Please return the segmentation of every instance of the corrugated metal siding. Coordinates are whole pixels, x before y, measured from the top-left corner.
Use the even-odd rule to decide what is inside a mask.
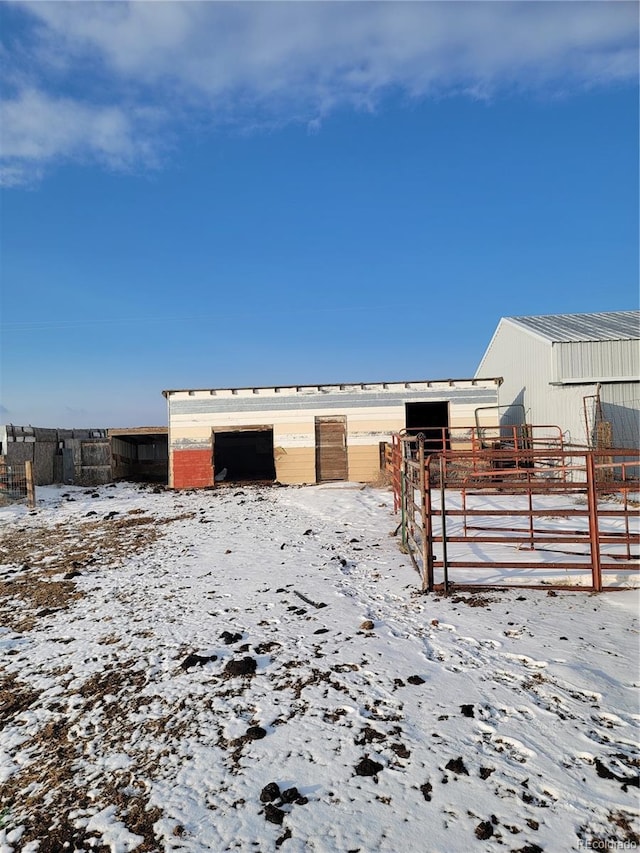
[[[568,342],[640,339],[640,311],[612,312],[515,317],[505,318],[509,322],[514,323],[552,342]]]
[[[504,379],[499,391],[502,423],[517,423],[521,416],[520,404],[524,404],[527,421],[536,425],[558,425],[564,433],[567,441],[576,444],[588,444],[590,439],[588,417],[585,413],[585,398],[594,396],[600,387],[605,419],[612,422],[614,443],[618,446],[637,446],[638,398],[640,394],[640,383],[607,384],[607,378],[636,377],[640,374],[640,349],[637,341],[628,340],[574,341],[554,344],[538,334],[539,329],[528,329],[523,326],[503,320],[499,325],[478,369],[487,375],[501,375]],[[554,385],[550,383],[584,379],[588,384]],[[640,316],[640,312],[618,312],[625,315]]]
[[[605,340],[601,341],[588,341],[553,344],[554,372],[555,381],[563,381],[582,378],[599,380],[628,378],[632,380],[640,376],[640,344],[634,340]]]
[[[603,385],[600,390],[600,396],[604,419],[612,424],[612,443],[617,447],[623,447],[636,448],[640,447],[640,382],[631,383]]]
[[[505,407],[512,404],[524,404],[528,420],[532,417],[536,423],[548,423],[546,401],[552,374],[552,348],[548,342],[525,333],[517,327],[510,324],[501,323],[483,359],[482,369],[491,372],[498,371],[503,378],[498,394],[500,405]],[[518,406],[511,413],[505,410],[501,412],[503,423],[517,423],[521,421],[521,411]]]

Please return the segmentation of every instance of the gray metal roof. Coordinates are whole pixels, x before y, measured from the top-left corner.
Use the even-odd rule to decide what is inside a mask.
[[[640,339],[640,310],[576,314],[565,314],[538,316],[508,317],[504,319],[554,343],[612,340],[627,340]]]

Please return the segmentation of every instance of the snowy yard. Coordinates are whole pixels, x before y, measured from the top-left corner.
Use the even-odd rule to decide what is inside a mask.
[[[614,841],[634,848],[640,841],[638,798],[640,700],[638,590],[599,594],[523,590],[421,595],[418,576],[399,547],[390,491],[365,487],[242,487],[178,493],[156,487],[120,484],[93,489],[50,487],[38,489],[38,508],[0,507],[0,642],[4,667],[0,679],[0,851],[135,851],[337,853],[506,851],[560,853]]]

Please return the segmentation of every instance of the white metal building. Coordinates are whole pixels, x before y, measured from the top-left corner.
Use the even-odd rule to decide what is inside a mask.
[[[568,443],[586,446],[638,447],[640,435],[640,311],[612,312],[502,318],[480,363],[476,375],[501,375],[504,379],[499,391],[501,422],[560,426]]]
[[[224,473],[228,480],[274,480],[289,484],[347,480],[359,482],[373,481],[379,476],[381,465],[381,443],[390,441],[392,433],[407,428],[435,431],[474,426],[480,409],[483,425],[496,426],[499,377],[384,383],[368,383],[163,391],[168,403],[169,441],[169,485],[176,488],[211,486]]]

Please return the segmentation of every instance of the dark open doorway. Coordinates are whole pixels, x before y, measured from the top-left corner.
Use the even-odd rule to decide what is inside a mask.
[[[450,445],[449,436],[449,405],[447,401],[440,401],[436,402],[418,402],[405,404],[407,433],[415,435],[422,432],[425,437],[425,450],[433,452],[444,449],[449,449]]]
[[[215,478],[219,481],[274,481],[276,476],[275,471],[273,436],[273,428],[257,428],[257,427],[220,432],[216,430],[213,435],[213,451]]]
[[[166,428],[152,427],[139,427],[141,428],[115,429],[108,431],[111,453],[111,473],[115,481],[120,479],[141,482],[154,482],[166,484],[168,480],[168,432]]]

